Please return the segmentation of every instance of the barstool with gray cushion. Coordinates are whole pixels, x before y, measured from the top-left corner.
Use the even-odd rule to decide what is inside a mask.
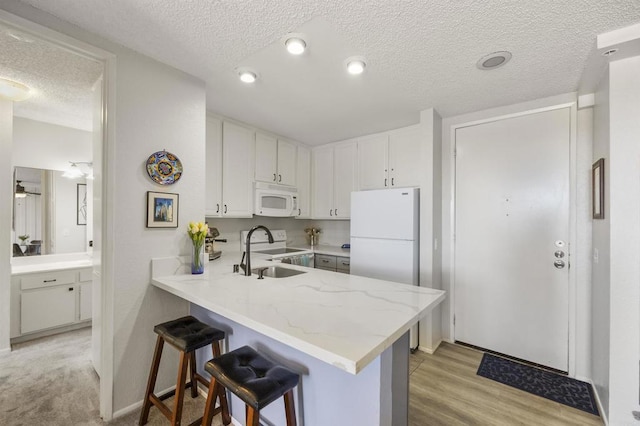
[[[213,357],[220,357],[220,350],[219,341],[224,340],[225,332],[212,327],[201,322],[192,316],[187,316],[154,326],[154,332],[158,334],[155,351],[143,404],[139,425],[147,424],[150,408],[153,403],[170,421],[172,425],[180,425],[181,421],[184,392],[187,387],[191,388],[191,398],[197,397],[197,381],[208,387],[211,383],[196,372],[196,350],[205,346],[211,344]],[[167,393],[159,397],[154,394],[154,390],[163,348],[165,342],[177,349],[180,353],[179,373],[175,390]],[[216,413],[223,410],[223,420],[229,420],[226,396],[223,391],[217,394],[220,400],[220,406]],[[173,412],[161,401],[175,395],[175,399]],[[190,382],[186,383],[187,369],[190,365]],[[191,425],[200,424],[201,419],[199,419]]]
[[[295,409],[293,395],[293,388],[298,384],[299,375],[287,369],[268,360],[249,346],[244,346],[205,363],[205,370],[212,375],[202,426],[210,426],[214,412],[215,397],[219,392],[220,387],[226,388],[246,403],[246,426],[258,426],[260,410],[284,395],[284,401],[287,426],[296,426]]]

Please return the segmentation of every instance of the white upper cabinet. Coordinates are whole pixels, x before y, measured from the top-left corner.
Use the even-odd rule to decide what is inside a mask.
[[[297,218],[310,218],[311,212],[311,150],[305,146],[299,145],[297,148],[297,170],[298,204]]]
[[[393,131],[389,133],[389,175],[391,187],[407,187],[420,185],[421,147],[420,139],[421,135],[420,126],[413,126]]]
[[[278,183],[280,184],[294,186],[296,185],[296,171],[297,151],[297,147],[294,143],[279,139],[277,147],[278,177]]]
[[[390,188],[399,187],[419,186],[419,169],[421,152],[420,147],[420,130],[418,125],[361,138],[358,142],[358,158],[359,174],[358,183],[361,190]]]
[[[225,121],[223,125],[222,139],[223,143],[222,154],[223,163],[222,172],[222,215],[226,217],[253,217],[253,203],[254,147],[254,132],[247,128]]]
[[[358,151],[359,185],[360,190],[378,189],[387,187],[388,183],[388,142],[389,138],[387,134],[382,134],[363,138],[358,141]]]
[[[260,181],[285,185],[296,186],[296,145],[290,142],[279,140],[274,137],[258,132],[256,134],[256,147],[255,180]]]
[[[356,168],[357,146],[355,142],[340,144],[315,149],[313,153],[313,217],[317,219],[348,219],[350,215],[350,195],[357,187]]]
[[[256,181],[260,181],[273,183],[277,183],[277,150],[278,144],[277,139],[259,132],[256,132],[255,178]]]
[[[207,117],[206,126],[206,144],[205,155],[206,159],[205,180],[205,216],[210,217],[217,217],[222,215],[222,121],[216,118],[211,117]]]

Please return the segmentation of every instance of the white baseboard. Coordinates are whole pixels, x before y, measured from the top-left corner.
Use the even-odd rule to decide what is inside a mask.
[[[600,416],[603,421],[605,426],[609,425],[607,416],[603,408],[599,394],[597,388],[591,379],[584,377],[576,377],[577,380],[580,380],[589,383],[592,387]]]
[[[11,352],[11,348],[9,347],[10,348],[0,349],[0,355],[7,353],[10,353]]]
[[[143,404],[143,400],[134,403],[113,413],[112,420],[125,416],[141,408]],[[177,387],[174,385],[160,392],[156,393],[156,395],[162,395],[170,391],[172,391]]]
[[[431,348],[419,345],[417,349],[422,352],[428,353],[429,354],[433,354],[435,353],[442,342],[442,340],[439,340],[435,346],[435,348]]]
[[[127,415],[140,409],[143,404],[143,399],[137,402],[115,412],[111,420],[112,421],[116,419]],[[202,386],[198,386],[198,393],[206,399],[208,395],[208,389],[204,389]],[[174,385],[156,394],[158,395],[162,395],[170,391],[172,391],[177,387]],[[231,421],[234,426],[243,426],[243,424],[235,419],[236,418],[231,417]]]

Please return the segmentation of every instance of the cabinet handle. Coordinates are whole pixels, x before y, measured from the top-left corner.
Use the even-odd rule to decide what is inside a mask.
[[[338,216],[337,209],[334,210],[334,215],[337,217]]]
[[[216,204],[217,208],[216,213],[220,213],[220,204],[218,203]]]
[[[224,212],[226,215],[227,211],[227,206],[228,205],[224,204]]]
[[[391,178],[391,186],[394,186],[394,178]]]
[[[301,213],[301,209],[298,209],[298,214],[300,217]]]
[[[325,259],[321,259],[322,262],[325,263],[329,263],[329,260]]]
[[[276,179],[276,173],[274,173],[273,176],[273,180],[275,183]]]
[[[384,186],[387,187],[387,180],[389,179],[385,178],[384,181]]]
[[[68,290],[69,291],[74,291],[74,288],[73,287],[69,287]]]
[[[330,212],[330,216],[333,216],[333,211],[331,208]]]
[[[45,280],[43,281],[44,283],[55,282],[58,280],[56,279],[51,279],[49,280]]]
[[[282,180],[282,178],[280,174],[278,175],[279,179],[278,182],[281,182]]]

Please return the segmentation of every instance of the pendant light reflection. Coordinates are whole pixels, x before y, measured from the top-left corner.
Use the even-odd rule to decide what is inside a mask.
[[[64,172],[62,176],[66,178],[73,179],[81,178],[83,177],[92,181],[93,177],[93,171],[91,162],[70,162],[71,166]],[[78,164],[82,164],[86,165],[89,171],[86,173],[81,170]]]

